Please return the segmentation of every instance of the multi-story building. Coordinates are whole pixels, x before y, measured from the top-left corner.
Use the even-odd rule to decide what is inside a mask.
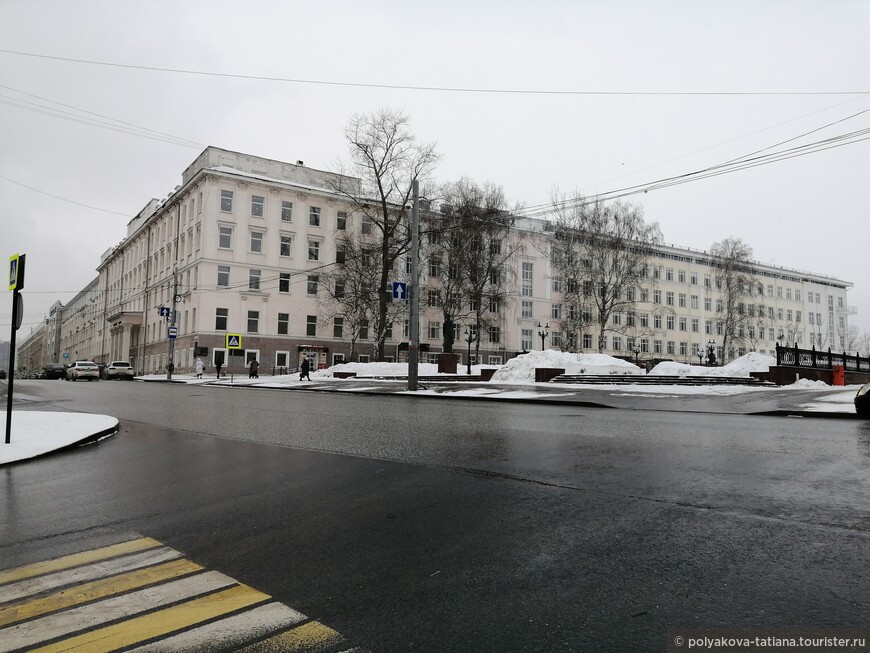
[[[172,346],[176,370],[191,371],[198,355],[240,369],[254,357],[262,369],[296,367],[304,354],[322,366],[347,360],[351,350],[348,329],[323,306],[322,276],[342,255],[341,240],[347,233],[367,227],[349,197],[359,192],[359,180],[337,174],[209,147],[183,172],[182,181],[163,201],[151,200],[127,226],[127,237],[101,257],[99,277],[63,309],[60,351],[96,360],[130,359],[141,374],[166,371]],[[708,253],[669,246],[656,247],[649,261],[648,283],[639,285],[632,309],[612,315],[602,342],[605,353],[639,360],[666,359],[693,362],[708,345],[722,340],[721,301],[713,259]],[[515,243],[505,278],[510,279],[507,298],[491,305],[492,316],[480,340],[481,362],[497,364],[521,351],[540,348],[542,325],[549,325],[546,348],[597,352],[599,335],[594,324],[569,338],[561,326],[566,312],[564,288],[546,253],[554,231],[548,221],[517,217],[508,237]],[[837,349],[847,347],[848,317],[856,311],[846,303],[850,283],[829,277],[755,263],[755,285],[743,308],[748,316],[742,334],[727,351],[718,351],[719,361],[750,351],[773,353],[777,341]],[[442,316],[435,302],[426,302],[428,290],[437,291],[431,261],[421,260],[421,343],[428,344],[430,361],[442,350]],[[407,320],[400,317],[388,332],[386,359],[401,359],[402,343],[408,341]],[[371,350],[362,343],[375,335],[363,332],[355,350],[357,360],[367,360]],[[467,355],[463,324],[457,324],[454,350]],[[243,349],[237,352],[226,349],[226,334],[241,334]],[[395,271],[396,281],[407,281],[408,265]],[[168,338],[173,308],[177,338]]]

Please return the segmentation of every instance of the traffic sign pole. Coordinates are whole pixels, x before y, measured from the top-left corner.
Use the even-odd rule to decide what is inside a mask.
[[[9,368],[7,376],[7,403],[5,433],[5,444],[11,444],[11,427],[15,369],[16,335],[21,324],[23,313],[23,302],[20,291],[24,286],[25,260],[27,256],[15,254],[10,258],[9,281],[9,288],[13,293],[12,319],[9,350]]]

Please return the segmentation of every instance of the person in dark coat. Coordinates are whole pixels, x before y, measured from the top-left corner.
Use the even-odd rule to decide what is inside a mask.
[[[307,379],[307,380],[311,381],[309,374],[310,368],[310,364],[309,359],[306,357],[304,357],[301,366],[300,377],[300,381]]]
[[[259,363],[256,359],[252,359],[250,362],[249,378],[258,378],[258,373]]]

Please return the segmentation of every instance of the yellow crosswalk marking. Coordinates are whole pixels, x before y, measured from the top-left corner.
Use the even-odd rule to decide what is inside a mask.
[[[251,606],[269,599],[268,595],[243,585],[239,585],[228,589],[103,628],[87,632],[41,648],[34,649],[34,653],[105,653],[113,651],[199,623]]]
[[[66,590],[59,591],[44,597],[0,608],[0,627],[24,620],[122,593],[127,591],[199,571],[203,569],[200,565],[182,559],[82,584]]]
[[[162,546],[159,541],[146,537],[62,557],[51,560],[18,567],[0,572],[0,585],[56,571],[147,549]]]
[[[238,653],[313,653],[317,651],[323,651],[328,647],[337,645],[345,641],[344,637],[336,631],[316,621],[313,621],[305,624],[251,645],[243,649]]]

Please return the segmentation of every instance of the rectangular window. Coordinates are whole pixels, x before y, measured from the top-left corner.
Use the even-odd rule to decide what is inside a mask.
[[[290,293],[290,273],[280,273],[279,278],[279,292],[284,293]]]
[[[653,353],[657,354],[661,354],[663,350],[663,342],[660,340],[656,339],[653,343]]]
[[[440,273],[440,261],[435,257],[431,257],[429,260],[429,277],[438,277]]]
[[[533,346],[533,331],[530,329],[521,329],[521,346],[523,351],[531,351]]]
[[[675,341],[667,341],[666,348],[667,354],[672,355],[676,354],[675,353]]]
[[[679,330],[682,331],[686,331],[687,329],[687,319],[684,317],[680,317],[679,320]]]
[[[361,231],[362,235],[370,235],[372,232],[372,227],[373,223],[370,217],[364,214],[361,219]]]
[[[533,263],[529,262],[522,262],[522,296],[527,297],[533,296]]]
[[[343,279],[339,279],[335,281],[334,288],[334,299],[342,299],[345,295],[345,283]]]
[[[792,298],[792,289],[790,288],[786,288],[785,292],[786,294],[785,298],[788,300],[791,300]]]
[[[247,311],[247,333],[258,333],[259,323],[259,311]]]
[[[498,297],[491,297],[489,304],[489,312],[496,314],[501,314],[501,299]]]
[[[532,318],[533,314],[533,302],[529,300],[522,300],[521,309],[522,310],[521,314],[522,318]]]
[[[685,308],[686,306],[687,297],[685,293],[679,293],[678,298],[678,303],[679,307]]]
[[[280,247],[279,252],[280,256],[288,257],[291,256],[292,237],[288,235],[280,235]]]
[[[309,225],[319,227],[320,225],[321,211],[320,207],[311,206],[309,210]]]
[[[223,331],[227,330],[228,318],[228,308],[215,308],[215,330],[219,331]]]
[[[708,297],[705,297],[704,304],[704,310],[707,311],[712,311],[712,299]]]
[[[262,253],[263,241],[263,232],[251,232],[250,252],[255,253]]]
[[[369,336],[369,322],[365,319],[361,319],[359,323],[359,338],[362,340],[367,340]]]
[[[289,331],[289,313],[278,313],[277,320],[278,327],[277,330],[278,335],[288,335]]]
[[[656,304],[661,304],[661,291],[657,289],[653,291],[653,303]]]
[[[640,297],[640,301],[643,302],[648,302],[649,300],[649,290],[646,288],[641,288]]]
[[[340,264],[345,263],[346,259],[346,244],[336,243],[336,263]]]
[[[684,341],[681,341],[679,347],[679,352],[681,356],[686,356],[688,353],[688,343]]]
[[[671,306],[675,305],[674,304],[674,294],[672,291],[668,291],[667,293],[666,291],[666,305]]]
[[[319,261],[320,242],[315,240],[308,240],[308,260],[313,261]]]
[[[343,331],[344,317],[335,317],[333,325],[333,337],[339,339],[343,338]]]
[[[489,339],[490,343],[500,343],[501,338],[500,337],[500,327],[496,326],[490,326],[488,330],[489,332]]]
[[[306,291],[307,295],[312,296],[317,295],[318,291],[319,275],[308,275],[307,280],[307,284]]]
[[[666,322],[668,331],[669,330],[674,330],[675,326],[675,317],[672,315],[667,315]]]
[[[699,319],[697,318],[692,318],[691,327],[692,332],[698,333],[699,331]]]
[[[679,270],[678,273],[678,282],[682,284],[686,284],[686,271],[684,270]]]
[[[562,279],[559,277],[552,277],[552,292],[557,293],[562,292]]]
[[[306,318],[306,336],[317,336],[317,317],[309,314]]]
[[[260,196],[252,195],[251,200],[251,215],[254,217],[263,217],[264,213],[264,197]]]
[[[228,266],[218,265],[217,283],[218,287],[229,287],[230,267]]]
[[[440,297],[440,291],[436,290],[428,290],[427,295],[427,305],[431,307],[435,307],[440,306],[441,302]]]
[[[674,277],[672,268],[667,268],[665,271],[665,275],[666,281],[673,281],[673,277]]]
[[[233,209],[233,191],[223,190],[221,192],[221,211],[231,213]]]
[[[261,270],[257,269],[251,269],[249,272],[249,284],[248,288],[252,290],[259,290],[260,288]]]
[[[698,276],[696,272],[691,272],[690,275],[690,283],[693,285],[698,285]]]
[[[233,230],[231,226],[219,226],[219,248],[226,249],[230,249],[232,246],[232,236]]]
[[[281,216],[281,220],[287,222],[292,222],[292,218],[293,204],[291,201],[282,201]]]
[[[347,213],[343,211],[337,212],[336,225],[337,230],[345,231],[347,223]]]
[[[551,305],[551,317],[557,320],[562,319],[562,303],[555,303]]]
[[[640,316],[640,324],[642,328],[647,328],[649,325],[649,314],[647,313],[641,313]]]
[[[622,346],[623,342],[622,337],[618,336],[613,336],[612,343],[612,349],[615,351],[622,351]]]
[[[441,323],[437,321],[429,321],[427,331],[429,339],[434,340],[438,340],[441,336]]]
[[[699,296],[697,295],[691,295],[690,299],[691,303],[691,308],[694,309],[698,309],[699,307]]]

